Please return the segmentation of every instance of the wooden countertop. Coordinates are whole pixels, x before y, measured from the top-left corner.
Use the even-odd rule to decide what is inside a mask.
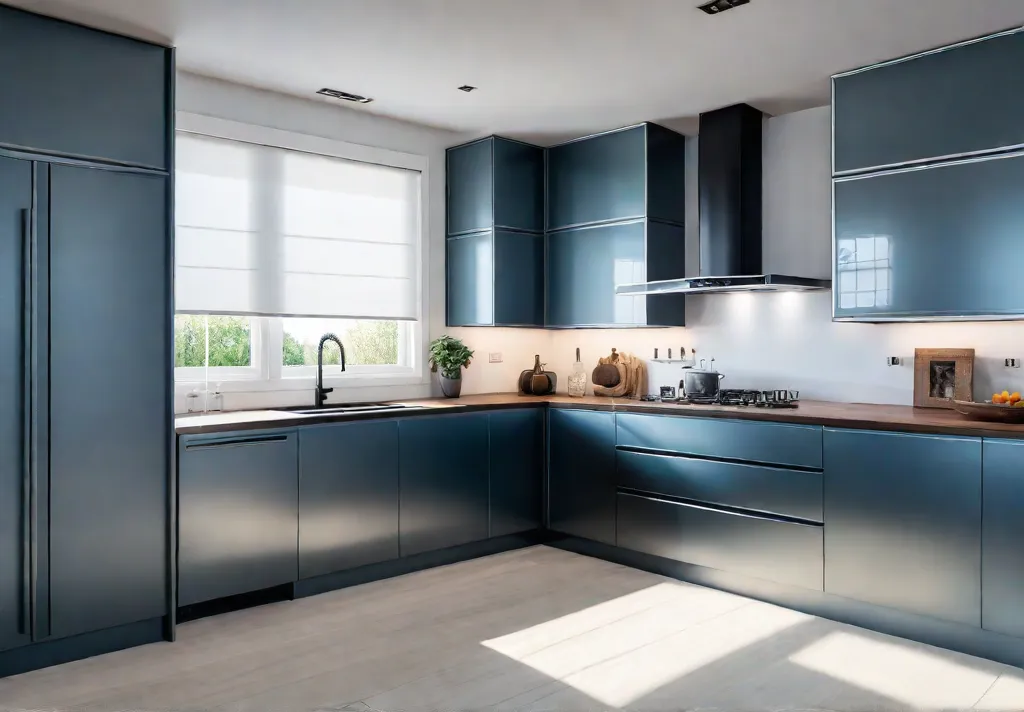
[[[795,409],[769,409],[749,407],[697,405],[645,402],[626,399],[596,397],[572,398],[562,395],[537,397],[516,395],[512,393],[470,395],[456,399],[424,399],[397,402],[420,407],[411,410],[337,415],[303,415],[288,411],[263,410],[230,412],[202,415],[184,415],[176,417],[175,423],[177,434],[196,434],[272,428],[358,420],[415,416],[450,411],[468,411],[513,407],[534,407],[548,405],[555,407],[686,416],[718,417],[818,425],[833,427],[939,434],[1016,438],[1024,438],[1024,426],[971,420],[951,410],[914,408],[908,406],[804,401]]]

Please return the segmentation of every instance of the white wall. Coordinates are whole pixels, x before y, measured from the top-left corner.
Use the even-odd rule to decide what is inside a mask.
[[[429,165],[428,240],[425,250],[429,291],[426,332],[432,338],[444,330],[445,155],[443,150],[466,139],[458,134],[369,114],[345,107],[271,92],[186,73],[178,73],[176,87],[176,106],[177,110],[338,140],[427,156]],[[224,401],[226,409],[307,403],[311,396],[304,392],[227,394]],[[355,389],[345,397],[351,400],[399,399],[429,396],[436,386],[394,386],[385,388]],[[184,407],[183,397],[176,409],[180,412]]]
[[[1024,370],[1003,369],[1003,358],[1024,356],[1024,323],[870,324],[832,323],[830,293],[824,293],[701,295],[687,298],[687,328],[673,329],[556,331],[496,329],[450,329],[478,353],[466,376],[464,392],[513,391],[519,371],[530,367],[537,352],[559,376],[559,390],[564,392],[576,346],[580,347],[588,370],[613,347],[650,359],[655,348],[697,348],[699,358],[716,358],[716,368],[728,376],[723,384],[738,387],[800,389],[801,397],[839,401],[911,404],[913,397],[913,355],[915,347],[975,347],[975,398],[987,397],[994,389],[1024,390]],[[764,124],[764,266],[767,271],[828,278],[831,272],[830,109],[825,107],[772,118]],[[697,141],[688,141],[687,212],[687,262],[696,274],[698,253],[696,163]],[[651,364],[651,392],[661,385],[676,385],[680,377],[678,367]],[[502,351],[504,364],[487,364],[488,351]],[[888,367],[884,359],[890,355],[904,358],[903,366]]]

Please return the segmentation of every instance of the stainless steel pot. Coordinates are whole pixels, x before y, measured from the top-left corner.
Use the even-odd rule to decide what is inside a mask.
[[[686,369],[683,373],[683,378],[680,385],[683,391],[682,397],[691,398],[710,399],[715,398],[719,395],[721,379],[726,375],[713,371],[694,369]]]

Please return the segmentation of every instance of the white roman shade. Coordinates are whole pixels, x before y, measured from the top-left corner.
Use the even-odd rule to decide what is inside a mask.
[[[188,133],[177,134],[175,196],[176,245],[175,308],[179,313],[415,320],[418,316],[419,279],[417,266],[420,225],[420,173],[416,171]]]

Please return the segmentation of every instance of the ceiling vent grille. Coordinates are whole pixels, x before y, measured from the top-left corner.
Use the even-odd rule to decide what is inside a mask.
[[[697,8],[710,15],[715,15],[742,5],[748,4],[751,0],[712,0],[700,6]]]
[[[374,99],[363,96],[329,88],[322,88],[315,93],[326,96],[333,98],[364,104],[368,104]]]

